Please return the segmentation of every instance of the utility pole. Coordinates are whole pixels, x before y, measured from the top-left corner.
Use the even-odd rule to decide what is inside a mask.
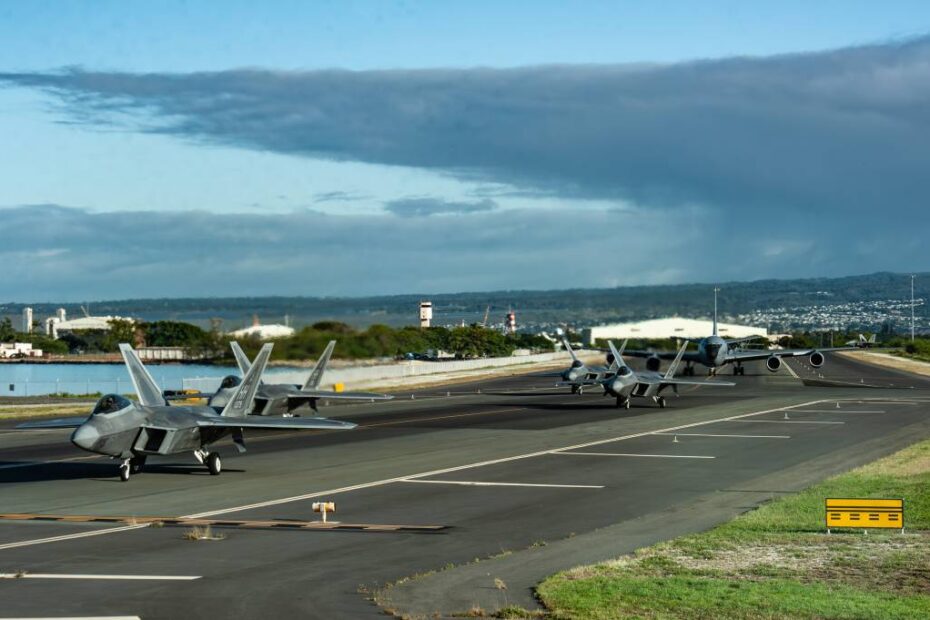
[[[915,274],[911,274],[911,341],[913,342],[915,338],[915,307],[914,290]]]

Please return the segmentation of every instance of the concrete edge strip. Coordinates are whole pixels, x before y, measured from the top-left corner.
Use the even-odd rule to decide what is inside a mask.
[[[201,576],[182,576],[160,575],[131,575],[109,574],[68,574],[34,573],[25,572],[23,573],[0,573],[0,579],[68,579],[109,580],[136,580],[189,581],[201,579]]]
[[[759,435],[737,434],[722,434],[700,433],[666,433],[653,433],[654,435],[661,436],[703,437],[726,438],[760,438],[783,439],[790,439],[791,437],[787,435]]]
[[[715,456],[693,455],[650,454],[628,453],[613,453],[591,452],[568,452],[560,451],[552,454],[575,456],[599,456],[622,457],[664,458],[693,459],[715,459]]]
[[[412,483],[435,484],[442,484],[468,486],[472,486],[491,487],[495,486],[506,487],[530,487],[553,488],[604,489],[605,485],[587,485],[565,484],[522,483],[493,482],[473,481],[430,480],[420,479],[415,479],[411,480],[401,480],[400,482]]]

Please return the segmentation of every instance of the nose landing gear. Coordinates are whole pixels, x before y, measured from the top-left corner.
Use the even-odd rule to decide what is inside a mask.
[[[124,459],[119,468],[119,476],[121,481],[126,482],[130,480],[131,475],[140,473],[143,471],[146,460],[146,456],[142,455],[138,455],[130,458]]]

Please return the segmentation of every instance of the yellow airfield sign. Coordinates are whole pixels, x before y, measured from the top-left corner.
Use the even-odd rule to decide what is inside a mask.
[[[832,528],[874,528],[897,529],[904,530],[904,499],[898,499],[826,498],[825,502],[826,524],[828,531]]]

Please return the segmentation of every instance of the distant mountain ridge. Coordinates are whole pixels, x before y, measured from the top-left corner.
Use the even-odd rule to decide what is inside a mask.
[[[528,291],[524,290],[431,294],[427,293],[361,297],[312,297],[294,296],[107,300],[89,302],[91,314],[129,316],[149,320],[180,320],[205,325],[213,318],[222,318],[224,330],[245,325],[257,314],[264,323],[283,322],[286,314],[297,327],[321,320],[338,320],[360,327],[375,323],[398,325],[416,323],[418,301],[429,298],[433,304],[436,324],[482,321],[487,306],[491,307],[491,324],[500,322],[509,307],[518,313],[518,322],[540,324],[563,322],[582,324],[595,322],[637,320],[673,315],[701,317],[711,315],[713,282],[687,284],[631,286],[611,288]],[[775,307],[804,307],[896,299],[903,301],[910,299],[910,274],[880,272],[838,278],[770,279],[745,282],[720,282],[719,302],[722,316],[732,316]],[[58,307],[65,307],[71,317],[81,315],[80,303],[13,303],[0,304],[0,315],[11,316],[16,326],[23,307],[32,306],[37,320],[53,314]],[[920,298],[930,291],[930,273],[918,273],[916,281],[916,296]]]

